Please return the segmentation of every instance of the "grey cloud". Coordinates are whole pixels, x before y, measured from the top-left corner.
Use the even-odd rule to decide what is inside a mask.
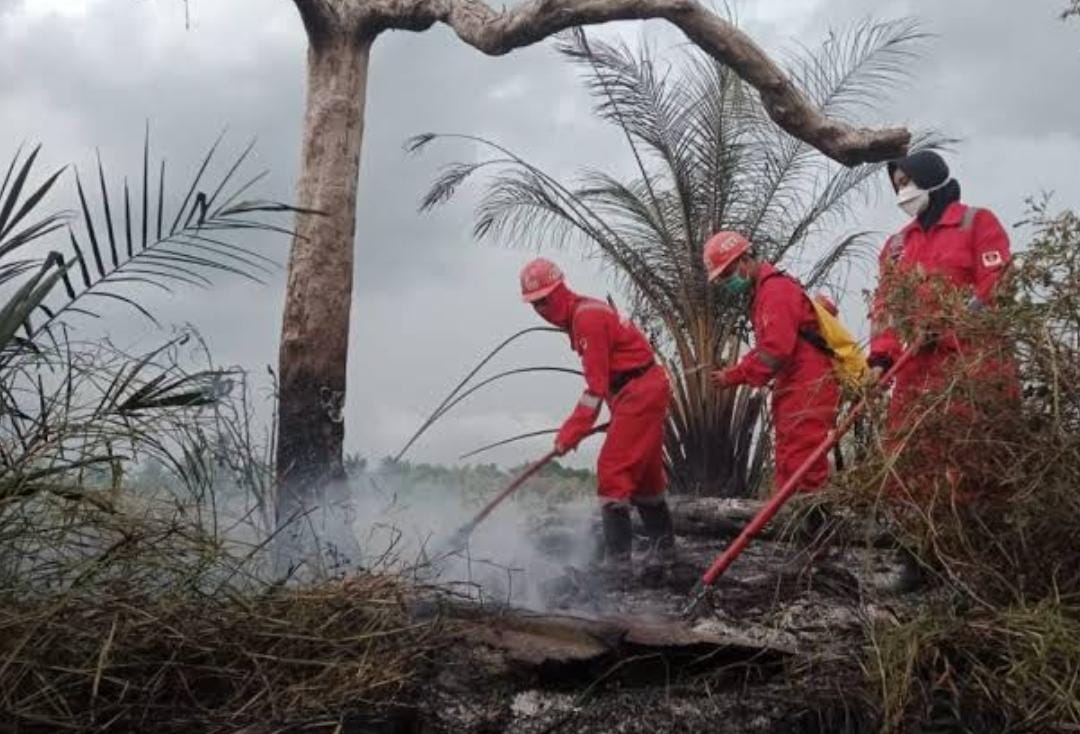
[[[1077,135],[1080,122],[1080,96],[1067,91],[1075,88],[1080,65],[1080,33],[1058,20],[1059,3],[1048,0],[1020,3],[1004,2],[980,3],[977,11],[972,3],[934,3],[923,0],[912,4],[912,13],[933,18],[933,28],[939,35],[934,58],[927,71],[930,77],[941,75],[943,111],[950,119],[962,120],[966,117],[978,116],[978,132],[1002,136]]]
[[[408,137],[421,132],[468,133],[489,138],[529,156],[558,173],[570,173],[577,165],[576,145],[548,146],[545,141],[574,138],[590,131],[589,121],[560,122],[553,111],[568,99],[579,105],[583,96],[570,71],[547,46],[528,49],[494,60],[463,45],[443,28],[423,34],[393,34],[377,43],[373,56],[361,189],[358,254],[366,254],[371,269],[357,273],[372,289],[417,277],[424,268],[466,277],[477,269],[465,250],[472,248],[470,211],[473,201],[461,196],[450,206],[419,217],[415,209],[441,163],[487,155],[475,146],[465,144],[437,145],[417,157],[406,156],[401,146]],[[610,149],[610,135],[595,141],[594,152]]]
[[[1076,135],[1080,121],[1080,97],[1067,92],[1075,86],[1080,64],[1080,30],[1059,20],[1060,3],[1050,0],[1023,2],[964,0],[944,3],[931,0],[894,0],[874,5],[874,17],[914,17],[932,35],[921,60],[912,63],[918,78],[910,91],[884,112],[963,136],[982,134],[1026,137],[1059,133]],[[857,0],[833,0],[807,29],[818,34],[826,27],[839,25],[866,14],[866,4]]]

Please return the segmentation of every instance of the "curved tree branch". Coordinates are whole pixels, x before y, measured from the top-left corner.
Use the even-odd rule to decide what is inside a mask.
[[[364,3],[364,22],[377,32],[386,29],[424,31],[438,21],[451,27],[464,42],[488,55],[501,55],[533,44],[569,28],[619,20],[664,19],[678,27],[692,42],[734,71],[757,90],[771,119],[787,132],[847,166],[896,158],[905,153],[912,137],[906,128],[858,128],[824,115],[758,44],[741,30],[693,0],[531,0],[509,10],[496,11],[481,0],[369,0]]]
[[[334,15],[330,6],[323,0],[293,0],[300,15],[309,39],[314,40],[325,36],[333,21]]]

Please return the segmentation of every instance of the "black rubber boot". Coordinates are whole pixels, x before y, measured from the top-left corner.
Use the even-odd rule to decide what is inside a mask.
[[[649,551],[651,559],[664,563],[673,560],[675,540],[672,515],[666,500],[656,504],[638,504],[637,509],[643,524],[645,533],[649,540]]]
[[[605,560],[610,563],[622,563],[626,564],[630,563],[633,536],[632,525],[628,507],[615,504],[606,504],[602,508],[603,531],[605,543]]]

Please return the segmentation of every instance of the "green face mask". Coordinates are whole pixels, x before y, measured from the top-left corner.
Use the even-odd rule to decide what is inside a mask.
[[[734,296],[742,295],[750,290],[753,282],[751,278],[743,276],[737,273],[734,273],[723,280],[721,286],[724,292],[729,295]]]

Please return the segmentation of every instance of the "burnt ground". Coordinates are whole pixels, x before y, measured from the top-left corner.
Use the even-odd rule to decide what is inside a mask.
[[[750,545],[689,622],[679,616],[698,577],[755,508],[729,502],[706,508],[707,522],[700,522],[700,507],[684,505],[677,514],[678,560],[659,575],[644,573],[639,552],[636,576],[628,582],[613,581],[587,568],[565,566],[565,573],[544,583],[544,612],[459,604],[440,607],[457,631],[457,642],[444,651],[406,730],[429,732],[670,732],[875,731],[877,727],[836,703],[848,697],[850,677],[859,675],[854,658],[865,623],[905,617],[916,600],[893,590],[900,571],[894,551],[864,543],[829,550],[815,563],[807,563],[803,544],[772,535]],[[552,558],[558,561],[567,531],[563,520],[555,510],[533,530]]]

